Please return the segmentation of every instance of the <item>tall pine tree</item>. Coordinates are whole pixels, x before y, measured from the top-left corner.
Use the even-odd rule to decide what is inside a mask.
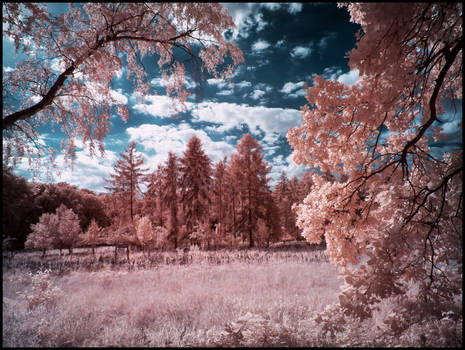
[[[122,159],[118,159],[114,167],[115,174],[110,174],[110,178],[105,180],[111,186],[105,186],[110,192],[118,196],[120,200],[124,211],[122,217],[126,218],[128,214],[131,221],[133,220],[135,213],[134,206],[136,195],[140,193],[140,184],[145,180],[146,176],[144,173],[147,170],[140,167],[144,163],[141,155],[137,153],[135,142],[131,142],[124,153],[119,153]]]
[[[211,160],[203,151],[200,139],[194,135],[189,141],[183,158],[181,158],[181,179],[182,197],[181,199],[186,227],[188,233],[192,232],[194,227],[206,222],[208,207],[210,203],[211,168]]]
[[[225,218],[227,208],[226,199],[226,188],[227,184],[225,162],[226,164],[226,157],[223,161],[219,161],[216,165],[213,175],[212,192],[212,210],[213,222],[215,225],[216,230],[219,237],[224,238],[224,234]]]
[[[238,154],[234,154],[231,159],[231,169],[233,181],[233,186],[237,187],[240,203],[239,209],[238,228],[242,232],[248,235],[249,244],[250,248],[255,246],[255,241],[253,233],[257,230],[257,222],[259,218],[266,219],[266,210],[265,203],[269,192],[267,175],[271,169],[264,160],[264,156],[261,152],[262,147],[258,143],[250,134],[246,134],[241,139],[237,147]]]
[[[168,232],[168,240],[172,242],[175,248],[177,248],[178,242],[178,233],[179,229],[178,214],[178,197],[177,193],[179,185],[179,172],[178,159],[174,153],[170,152],[168,154],[168,158],[166,165],[163,169],[162,199],[168,210],[167,226]]]

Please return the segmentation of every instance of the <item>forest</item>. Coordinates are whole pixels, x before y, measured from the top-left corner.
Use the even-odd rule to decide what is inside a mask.
[[[2,4],[4,49],[15,57],[2,56],[11,65],[3,66],[2,173],[3,284],[2,347],[128,346],[177,347],[463,347],[463,326],[463,6],[462,2],[324,3],[9,3]],[[65,182],[32,181],[33,174],[54,173],[66,164],[80,164],[79,171],[95,165],[95,157],[115,160],[99,192]],[[308,168],[300,178],[284,173],[271,185],[272,164]],[[154,145],[171,144],[164,162],[144,162],[145,151]],[[222,146],[224,159],[207,156],[207,146]],[[287,159],[281,148],[286,141],[292,152]],[[114,153],[117,144],[119,157],[107,158],[106,150]],[[178,139],[163,138],[170,130]]]
[[[284,241],[303,240],[300,229],[296,225],[296,215],[292,205],[301,203],[312,187],[311,173],[306,173],[300,180],[296,177],[288,179],[283,171],[274,189],[270,189],[270,167],[265,160],[259,144],[249,133],[238,142],[237,152],[228,159],[213,164],[202,148],[201,141],[195,135],[191,138],[181,159],[171,152],[165,164],[159,165],[154,173],[148,172],[134,142],[130,143],[114,166],[114,172],[107,177],[108,191],[97,194],[87,189],[79,189],[66,183],[31,183],[7,169],[3,170],[3,223],[4,241],[14,249],[32,248],[43,250],[44,255],[47,249],[68,249],[71,253],[73,248],[109,245],[122,247],[133,246],[144,250],[188,248],[194,244],[204,249],[251,247],[268,247],[270,243]],[[328,181],[335,180],[328,175]]]

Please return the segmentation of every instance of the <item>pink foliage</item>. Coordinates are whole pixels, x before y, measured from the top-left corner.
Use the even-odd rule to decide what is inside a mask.
[[[370,316],[373,309],[381,299],[404,294],[412,283],[418,287],[416,302],[403,306],[413,318],[412,304],[419,309],[427,307],[433,315],[441,318],[441,310],[450,310],[456,296],[461,294],[462,242],[462,149],[438,159],[433,157],[428,142],[429,132],[439,136],[438,117],[443,111],[441,104],[446,98],[462,98],[462,53],[463,43],[461,19],[462,5],[458,3],[388,3],[355,3],[347,5],[353,21],[363,26],[357,46],[349,55],[349,68],[359,70],[360,78],[354,86],[348,86],[336,81],[327,81],[317,76],[312,87],[307,90],[308,105],[302,107],[303,124],[289,130],[287,137],[294,150],[294,161],[337,175],[337,181],[328,181],[314,174],[312,190],[301,205],[297,206],[298,217],[297,222],[309,242],[319,243],[324,233],[330,260],[339,266],[346,283],[340,295],[341,312],[364,319]]]
[[[84,143],[88,143],[92,155],[95,151],[95,141],[103,155],[103,140],[110,126],[110,116],[118,112],[126,121],[129,117],[128,107],[112,96],[111,79],[120,73],[123,67],[122,57],[126,58],[127,77],[133,81],[136,93],[148,94],[150,83],[146,80],[147,74],[140,63],[145,55],[159,55],[158,65],[167,84],[167,93],[183,106],[189,93],[184,86],[186,79],[183,63],[174,61],[173,48],[179,48],[194,57],[193,45],[200,44],[202,48],[199,54],[201,68],[216,76],[230,77],[234,67],[245,60],[237,46],[224,40],[222,33],[235,25],[224,7],[215,3],[88,3],[79,7],[72,4],[66,13],[56,16],[49,13],[46,6],[41,4],[8,3],[3,6],[3,34],[13,39],[17,51],[22,50],[28,56],[12,70],[4,73],[3,88],[22,99],[19,108],[4,103],[3,129],[6,140],[7,159],[14,161],[19,157],[27,156],[32,159],[32,155],[41,150],[39,156],[44,156],[43,145],[28,145],[27,141],[36,141],[39,137],[35,127],[50,122],[60,126],[67,136],[65,148],[67,156],[71,156],[74,150],[74,138],[81,137]],[[219,73],[218,68],[228,54],[234,62]]]

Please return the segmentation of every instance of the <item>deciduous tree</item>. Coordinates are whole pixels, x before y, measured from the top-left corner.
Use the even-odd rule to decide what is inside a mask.
[[[390,324],[394,330],[402,330],[405,325],[417,322],[426,314],[441,318],[441,312],[453,310],[454,297],[462,294],[462,149],[436,158],[431,151],[429,139],[441,137],[441,116],[445,99],[462,99],[463,42],[462,7],[461,3],[352,3],[347,6],[353,21],[361,25],[364,34],[359,34],[357,47],[349,53],[349,68],[359,70],[360,77],[355,85],[349,86],[337,81],[328,81],[316,76],[306,95],[309,104],[302,108],[303,124],[288,131],[288,139],[294,150],[294,161],[319,168],[323,173],[344,174],[344,181],[327,182],[319,176],[313,176],[314,187],[298,210],[298,223],[308,241],[318,243],[324,232],[331,261],[339,265],[346,284],[340,296],[339,310],[345,314],[361,318],[369,317],[379,301],[392,296],[400,305]],[[407,298],[408,289],[418,291]]]
[[[212,3],[103,3],[70,4],[66,13],[55,15],[49,12],[46,4],[22,3],[7,3],[3,4],[3,33],[14,41],[17,52],[22,51],[27,57],[8,72],[4,72],[3,83],[3,134],[6,145],[4,151],[8,162],[28,155],[32,161],[37,149],[42,150],[43,146],[36,128],[48,122],[59,125],[68,137],[62,145],[67,155],[72,156],[74,149],[74,139],[81,136],[84,143],[89,142],[90,151],[93,155],[96,141],[102,153],[104,149],[103,140],[110,126],[110,116],[117,113],[126,121],[129,117],[128,108],[117,99],[111,88],[111,79],[119,75],[124,65],[128,79],[132,79],[135,91],[143,95],[148,94],[150,85],[142,61],[144,57],[153,57],[167,86],[167,95],[173,96],[182,106],[190,92],[182,85],[186,82],[185,65],[186,57],[198,62],[201,70],[218,77],[228,78],[239,63],[243,61],[242,53],[235,44],[225,40],[221,33],[234,27],[232,19],[221,5]],[[228,56],[231,60],[225,61]]]
[[[25,248],[31,248],[42,249],[44,257],[47,249],[51,249],[54,248],[54,243],[58,234],[58,219],[56,215],[52,213],[45,213],[40,216],[38,223],[30,225],[32,232],[29,234],[25,243]]]

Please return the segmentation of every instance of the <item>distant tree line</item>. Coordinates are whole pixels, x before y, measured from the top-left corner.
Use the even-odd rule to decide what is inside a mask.
[[[181,158],[170,152],[165,163],[160,165],[152,173],[145,169],[141,154],[137,152],[135,143],[131,142],[114,165],[113,171],[106,180],[109,193],[98,194],[86,189],[81,190],[66,183],[31,183],[7,169],[3,169],[3,239],[13,240],[13,248],[20,249],[25,247],[40,249],[70,249],[85,246],[93,248],[102,244],[119,246],[138,245],[145,250],[187,247],[194,244],[206,249],[221,247],[255,246],[266,247],[272,242],[302,239],[301,232],[296,225],[296,216],[292,205],[300,203],[312,188],[311,174],[307,173],[300,180],[296,177],[288,179],[284,170],[272,191],[269,183],[271,166],[264,160],[261,145],[248,133],[238,143],[236,153],[214,164],[204,152],[200,139],[194,135],[190,140]]]

